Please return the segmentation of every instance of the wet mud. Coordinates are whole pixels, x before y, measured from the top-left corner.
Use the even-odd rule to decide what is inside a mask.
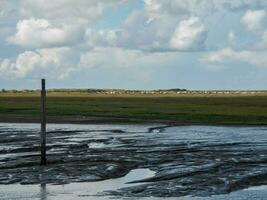
[[[76,182],[91,182],[123,177],[133,169],[149,169],[156,173],[153,177],[130,181],[126,187],[113,191],[106,191],[98,194],[125,197],[168,197],[193,196],[208,196],[228,193],[250,187],[267,184],[267,127],[236,127],[202,126],[182,126],[174,127],[155,125],[48,125],[47,142],[48,166],[44,167],[40,166],[39,143],[39,126],[35,124],[0,124],[0,184],[12,184],[16,183],[25,184],[64,184]]]

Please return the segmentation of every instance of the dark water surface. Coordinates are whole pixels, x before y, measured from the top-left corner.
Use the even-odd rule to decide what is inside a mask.
[[[234,127],[212,126],[186,126],[168,127],[157,125],[48,125],[48,155],[49,165],[45,167],[39,167],[39,124],[0,124],[0,199],[62,199],[64,195],[66,199],[107,199],[111,196],[116,199],[124,197],[151,199],[191,199],[263,199],[267,194],[267,189],[261,185],[267,185],[267,127]]]

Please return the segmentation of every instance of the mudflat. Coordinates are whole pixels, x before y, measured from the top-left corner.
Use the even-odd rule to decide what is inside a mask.
[[[19,190],[26,191],[25,187],[17,184],[29,185],[28,190],[41,186],[41,192],[44,196],[66,194],[72,197],[66,199],[79,199],[81,195],[85,198],[97,195],[90,199],[111,196],[118,200],[124,197],[171,197],[175,198],[189,196],[205,197],[204,199],[215,195],[214,199],[221,199],[218,195],[226,195],[223,199],[250,199],[245,197],[255,197],[255,199],[265,199],[266,188],[261,192],[257,192],[253,194],[240,192],[243,198],[238,193],[227,195],[232,192],[239,191],[257,186],[267,186],[267,169],[266,165],[267,155],[267,144],[266,140],[267,126],[243,127],[208,126],[187,126],[169,127],[158,124],[136,125],[102,124],[94,125],[48,124],[47,128],[47,145],[48,165],[44,167],[40,166],[39,139],[40,124],[0,124],[0,197],[5,196],[9,199],[21,199],[23,194],[25,199],[37,199],[33,197],[24,195],[32,195],[32,192],[18,192]],[[62,192],[64,184],[71,184]],[[236,198],[230,198],[236,194]],[[44,190],[47,184],[47,191]]]

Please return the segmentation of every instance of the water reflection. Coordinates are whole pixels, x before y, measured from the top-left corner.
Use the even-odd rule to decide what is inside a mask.
[[[40,186],[40,200],[47,200],[47,190],[45,182],[44,184],[43,182]]]

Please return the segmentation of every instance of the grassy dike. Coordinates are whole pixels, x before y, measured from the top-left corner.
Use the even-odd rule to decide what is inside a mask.
[[[88,94],[71,92],[55,93],[50,92],[47,96],[47,111],[49,122],[85,122],[83,123],[98,122],[103,123],[114,122],[118,123],[123,122],[162,122],[180,124],[204,124],[247,125],[267,125],[267,94],[257,95],[234,95],[228,94],[224,95],[186,94],[157,94],[151,95],[133,94],[129,95],[123,94],[118,95],[100,94]],[[0,122],[37,122],[39,117],[40,100],[37,92],[31,93],[0,93]]]

